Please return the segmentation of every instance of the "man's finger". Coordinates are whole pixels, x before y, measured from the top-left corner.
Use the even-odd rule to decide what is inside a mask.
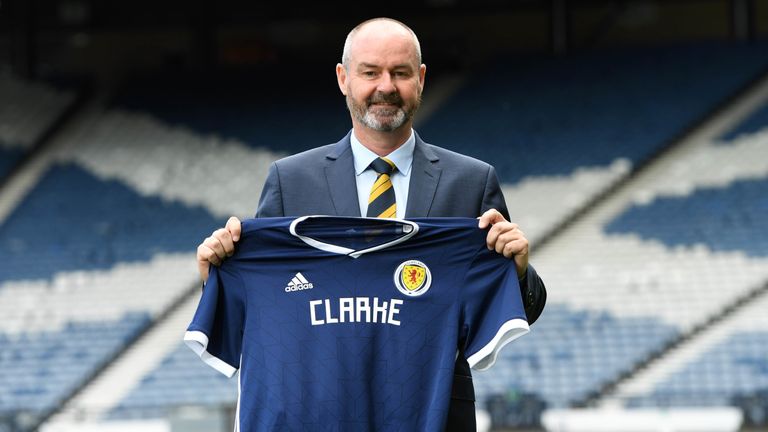
[[[518,228],[516,224],[501,224],[500,233],[498,237],[498,241],[505,243],[517,240],[521,238],[525,238],[525,234]],[[500,226],[498,224],[493,227]]]
[[[232,240],[235,242],[239,241],[241,233],[241,221],[237,217],[232,216],[228,220],[225,226],[225,228],[231,235]]]
[[[225,228],[221,228],[214,231],[213,236],[221,245],[226,256],[228,257],[233,255],[235,250],[234,243],[231,232]]]
[[[500,235],[502,234],[502,230],[500,226],[494,225],[489,229],[486,239],[487,246],[489,250],[495,249],[499,240]]]
[[[497,222],[491,226],[491,227],[486,238],[488,249],[494,249],[499,242],[505,243],[510,240],[514,239],[518,236],[517,225],[509,222]]]
[[[528,241],[524,238],[521,238],[508,242],[503,246],[502,251],[503,255],[508,258],[515,256],[528,254]]]
[[[208,247],[204,244],[200,244],[197,249],[197,255],[198,269],[201,278],[204,284],[207,280],[210,267],[212,261],[218,261],[220,264],[220,261],[214,252]]]
[[[217,240],[209,237],[205,242],[198,247],[198,261],[202,262],[206,261],[217,266],[221,264],[225,256],[223,249],[220,245]],[[214,243],[218,244],[218,248],[215,244]]]
[[[204,240],[203,245],[208,248],[212,252],[207,256],[210,258],[216,257],[220,261],[227,257],[227,253],[224,247],[219,239],[213,235]]]
[[[217,266],[221,265],[224,259],[234,254],[235,248],[234,243],[239,240],[241,232],[241,223],[239,219],[233,216],[229,218],[224,228],[217,229],[198,246],[197,253],[198,268],[202,281],[206,282],[211,263]]]
[[[479,228],[484,229],[493,224],[500,222],[506,221],[503,215],[495,209],[490,209],[485,212],[479,217],[479,225],[478,223]]]

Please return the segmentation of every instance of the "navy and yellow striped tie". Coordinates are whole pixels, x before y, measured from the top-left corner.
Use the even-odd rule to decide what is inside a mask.
[[[393,187],[390,176],[395,169],[394,163],[386,158],[377,158],[369,165],[379,174],[370,192],[368,204],[367,217],[388,218],[394,218],[396,215],[396,201]]]

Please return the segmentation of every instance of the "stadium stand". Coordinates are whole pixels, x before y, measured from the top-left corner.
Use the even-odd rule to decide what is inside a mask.
[[[121,316],[109,321],[91,321],[69,322],[56,331],[26,332],[14,335],[2,334],[3,351],[0,355],[0,384],[4,389],[0,396],[0,405],[3,414],[16,411],[36,413],[43,413],[61,404],[65,398],[87,379],[93,371],[116,354],[120,347],[134,339],[137,333],[149,323],[149,317],[145,314],[134,313]]]
[[[490,372],[475,374],[478,406],[514,401],[515,410],[531,400],[529,425],[544,407],[570,407],[604,395],[607,387],[692,334],[736,301],[768,281],[768,254],[763,231],[768,172],[764,129],[744,123],[692,143],[674,146],[681,152],[655,156],[750,82],[768,65],[756,46],[705,46],[657,50],[644,49],[503,62],[472,79],[418,128],[424,139],[491,161],[497,166],[514,217],[537,243],[588,202],[594,208],[534,252],[536,268],[544,275],[551,296],[545,313],[527,336],[506,347]],[[166,315],[182,298],[194,304],[197,292],[193,255],[197,242],[231,215],[252,216],[268,163],[284,154],[337,139],[347,131],[332,128],[347,124],[339,96],[299,89],[276,105],[243,104],[235,90],[243,88],[234,79],[211,86],[195,86],[193,81],[138,81],[107,105],[84,109],[39,157],[46,165],[34,187],[0,225],[0,248],[13,265],[0,268],[0,342],[14,348],[0,354],[0,417],[26,411],[40,416],[62,404],[75,415],[93,412],[111,421],[165,416],[179,405],[219,405],[235,402],[235,381],[222,378],[179,343],[157,342],[141,375],[122,377],[118,365],[149,332],[162,331],[179,341],[184,329]],[[689,397],[700,390],[682,382],[700,370],[736,369],[740,380],[762,376],[766,367],[752,343],[764,343],[764,323],[735,331],[722,345],[712,344],[665,386],[649,385],[631,397],[634,404],[668,403],[685,389]],[[121,390],[95,406],[99,385],[90,379],[118,380]],[[720,402],[761,389],[745,386],[714,389]],[[699,234],[723,224],[736,231],[725,243]],[[276,87],[245,93],[255,101],[280,97]],[[33,373],[22,373],[10,366],[28,355]],[[599,194],[630,178],[625,186],[598,203]],[[299,128],[289,120],[306,118],[323,113]],[[453,128],[469,124],[483,125],[484,130]],[[634,170],[649,161],[654,163],[640,174]],[[93,349],[82,349],[82,339],[93,342]],[[54,372],[45,358],[63,366]],[[305,96],[311,104],[295,104]]]
[[[767,124],[751,133],[743,132],[728,143],[722,143],[723,130],[745,130],[755,116],[747,116],[743,123],[722,121],[732,115],[727,111],[712,122],[724,125],[691,135],[675,147],[675,151],[656,161],[544,247],[534,252],[536,265],[546,275],[550,297],[546,314],[532,330],[531,339],[523,338],[503,350],[493,373],[476,373],[479,400],[491,401],[508,394],[526,394],[544,401],[551,408],[578,406],[595,400],[624,402],[629,406],[705,406],[733,404],[734,398],[755,394],[763,388],[762,346],[753,345],[765,332],[764,311],[764,300],[758,304],[755,293],[768,284],[768,246],[763,226],[768,214],[768,144],[765,139]],[[718,335],[722,345],[697,347],[695,354],[686,354],[674,367],[662,364],[651,368],[646,379],[636,370],[675,346],[712,338],[702,328],[721,326],[720,317],[734,314],[742,303],[755,302],[740,331]],[[641,380],[611,392],[611,383],[636,375]],[[692,385],[704,368],[712,381],[702,380]],[[512,384],[507,388],[497,382],[499,374]],[[633,329],[615,338],[624,326]],[[758,105],[752,112],[762,112],[764,105]],[[723,355],[721,350],[732,350],[731,355]]]
[[[755,111],[746,119],[730,130],[721,137],[718,143],[723,144],[735,143],[742,135],[752,136],[764,129],[767,124],[768,126],[768,105],[764,105],[759,109]],[[751,140],[755,138],[747,138]]]
[[[307,76],[327,76],[330,71],[324,68],[319,71],[317,65],[292,64],[291,69],[281,68],[281,77],[275,77],[274,69],[238,71],[221,71],[213,75],[180,74],[154,75],[147,77],[135,77],[125,84],[110,102],[110,106],[126,110],[147,113],[169,125],[182,125],[200,135],[214,135],[239,142],[256,149],[268,149],[273,152],[293,154],[322,144],[334,142],[349,131],[346,108],[342,102],[334,79],[323,81],[323,85],[305,80]]]
[[[554,304],[548,308],[547,316],[534,331],[536,337],[528,340],[524,338],[507,348],[511,353],[508,365],[495,368],[489,380],[478,379],[478,394],[482,401],[495,393],[507,390],[535,395],[551,406],[565,406],[585,399],[607,382],[628,371],[651,353],[656,352],[680,336],[680,328],[672,323],[660,321],[655,313],[642,314],[637,311],[625,318],[625,300],[615,295],[618,311],[607,308],[596,310],[585,310],[579,301]],[[683,120],[669,119],[668,135],[645,144],[643,155],[634,157],[636,164],[657,151],[694,122],[699,117],[715,109],[717,101],[722,101],[745,84],[747,77],[752,77],[763,65],[753,65],[752,74],[742,75],[742,81],[725,85],[715,97],[710,94],[696,103],[690,102],[688,108],[695,111]],[[158,398],[157,391],[151,383],[141,383],[131,395],[113,412],[113,416],[126,415],[134,401]],[[666,53],[660,56],[667,61],[667,67],[673,70],[690,64],[686,62],[675,63],[679,58]],[[166,381],[173,373],[159,370],[153,373],[153,380]],[[615,172],[622,175],[628,172],[628,165],[613,161]],[[630,291],[635,283],[634,276],[625,272],[623,283]],[[687,58],[689,62],[700,61],[703,51],[696,51]],[[613,250],[609,254],[621,260],[613,265],[624,266],[627,260]],[[572,187],[576,189],[587,180],[580,180],[577,174]],[[659,93],[667,92],[680,82],[674,81]],[[589,294],[606,296],[598,289]],[[623,100],[617,99],[614,105],[626,105]],[[527,353],[516,358],[517,351]],[[464,101],[453,105],[463,107]],[[700,315],[689,318],[694,322]],[[201,383],[209,383],[208,379],[202,379]],[[460,98],[463,93],[459,92],[455,97]],[[708,79],[715,80],[714,74]],[[746,158],[752,157],[747,151]],[[743,56],[741,61],[748,62]]]
[[[639,388],[630,388],[622,394],[632,406],[717,406],[730,405],[742,408],[750,425],[763,426],[768,418],[768,325],[765,316],[768,305],[768,297],[764,292],[751,300],[748,305],[718,325],[718,329],[707,336],[701,346],[687,347],[670,361],[660,367],[657,376],[641,380]],[[658,238],[670,245],[696,242],[706,244],[710,250],[740,250],[749,256],[764,257],[768,252],[768,238],[763,227],[768,214],[768,176],[733,183],[727,188],[707,188],[695,191],[690,200],[668,199],[658,200],[641,207],[633,208],[611,225],[618,226],[633,218],[635,230],[647,236]],[[757,145],[762,150],[759,156],[768,157],[768,143],[765,136],[768,131],[768,104],[764,104],[715,141],[714,145],[733,146]],[[685,222],[695,225],[696,237],[676,236],[671,231],[680,230],[679,217],[671,217],[672,224],[656,235],[647,231],[647,221],[657,219],[658,214],[639,215],[653,208],[670,216],[670,211],[691,215]],[[709,234],[714,230],[727,230],[728,235],[716,240]],[[740,168],[746,164],[736,163]]]
[[[109,414],[110,419],[165,417],[173,409],[180,406],[195,405],[231,406],[237,395],[236,379],[231,380],[212,368],[201,368],[199,357],[189,356],[189,348],[185,345],[177,345],[176,349],[162,361],[156,369],[142,379],[136,390],[123,399]]]
[[[22,80],[9,73],[0,70],[0,180],[6,177],[10,171],[33,146],[43,133],[74,100],[75,96],[74,92],[65,90],[59,90],[47,84]]]
[[[495,394],[503,395],[510,392],[536,395],[550,406],[563,407],[586,398],[607,380],[625,371],[628,367],[651,351],[674,339],[677,335],[676,328],[649,318],[622,318],[605,311],[574,310],[563,304],[553,304],[547,306],[547,317],[536,329],[535,338],[522,338],[507,348],[509,354],[505,353],[492,372],[478,376],[488,375],[488,379],[477,379],[476,393],[481,401],[487,401]]]
[[[764,274],[768,244],[763,227],[768,211],[768,167],[765,162],[768,151],[768,142],[765,137],[768,122],[755,122],[765,111],[765,103],[724,134],[702,147],[687,160],[690,170],[687,186],[692,179],[703,186],[689,192],[675,191],[655,199],[633,205],[606,226],[606,232],[633,232],[645,238],[661,241],[670,248],[696,250],[702,255],[739,255],[748,265],[734,265],[727,269],[731,278],[710,292],[702,289],[704,284],[697,286],[697,296],[717,294],[722,307],[710,313],[711,328],[685,340],[648,371],[644,371],[607,396],[624,400],[631,406],[714,406],[731,405],[743,407],[746,418],[754,425],[764,425],[766,416],[756,414],[768,412],[768,400],[756,398],[765,388],[765,350],[764,337],[768,326],[765,321],[767,278]],[[710,276],[712,258],[698,265],[702,273]],[[724,233],[719,239],[711,238],[712,230]],[[651,233],[647,226],[655,221],[657,232]],[[763,274],[762,278],[745,277],[747,273]],[[685,303],[695,305],[695,301],[689,300]],[[727,295],[733,301],[729,306]]]
[[[744,416],[743,425],[748,430],[763,430],[768,420],[768,384],[766,380],[766,348],[765,339],[767,326],[765,312],[768,302],[765,288],[762,294],[749,300],[742,308],[718,321],[714,328],[684,344],[653,369],[652,373],[641,373],[639,377],[618,392],[628,406],[635,408],[659,407],[669,410],[692,407],[703,407],[707,409],[730,406],[740,409]]]
[[[581,52],[555,57],[509,56],[469,76],[466,85],[419,127],[423,139],[487,161],[494,161],[513,217],[533,240],[539,240],[558,225],[667,146],[766,70],[768,61],[761,53],[766,44],[740,45],[712,43],[692,45]]]
[[[738,399],[768,388],[768,326],[765,315],[765,309],[768,305],[768,296],[764,296],[751,303],[747,309],[721,325],[727,328],[720,330],[709,344],[709,348],[698,352],[690,361],[680,364],[677,368],[669,370],[667,376],[646,394],[629,400],[628,404],[636,406],[655,406],[668,407],[691,406],[720,406],[733,405]]]
[[[463,153],[494,161],[503,183],[516,183],[529,176],[570,175],[576,168],[607,166],[619,159],[628,159],[634,166],[646,160],[698,122],[768,68],[768,60],[758,55],[766,45],[698,44],[694,45],[581,52],[557,57],[511,56],[469,77],[466,84],[455,96],[456,104],[449,101],[420,127],[424,137]],[[700,68],[702,63],[713,67]]]
[[[208,231],[218,224],[205,212],[188,207],[180,214],[178,205],[139,195],[114,181],[101,181],[76,167],[54,165],[0,228],[0,247],[6,264],[0,276],[0,300],[3,318],[0,331],[12,346],[0,360],[3,392],[0,408],[3,412],[23,411],[42,416],[59,405],[149,326],[151,319],[165,309],[191,281],[166,272],[176,267],[176,275],[190,272],[188,252],[174,258],[174,252],[192,249],[190,232]],[[154,220],[163,219],[184,221],[165,225],[150,223],[148,217]],[[20,375],[25,379],[17,380],[21,368],[34,372]],[[144,264],[151,260],[155,267]]]
[[[108,322],[128,313],[146,315],[146,320],[134,323],[132,337],[120,339],[113,349],[83,363],[85,371],[73,385],[58,388],[55,400],[43,406],[1,406],[6,414],[26,410],[32,417],[45,418],[46,412],[80,391],[79,387],[114,363],[114,358],[163,318],[163,313],[198,287],[193,251],[199,238],[224,223],[225,217],[234,214],[244,217],[253,214],[268,163],[281,155],[247,147],[243,142],[195,133],[186,128],[170,126],[146,114],[101,106],[97,103],[83,110],[37,158],[38,178],[0,226],[0,247],[13,265],[1,267],[0,298],[9,312],[2,317],[3,335],[22,334],[33,339],[38,332],[59,331],[65,338],[71,323]],[[157,362],[179,343],[184,323],[175,326],[176,335],[156,349],[155,355],[144,352],[142,357],[157,357]],[[133,385],[118,375],[110,389]],[[76,411],[85,416],[102,409],[101,404]],[[204,374],[211,372],[198,360],[192,369]],[[247,174],[231,179],[233,169]],[[86,400],[93,401],[93,396],[83,390]],[[38,261],[30,263],[29,256],[38,256]]]
[[[126,348],[191,287],[196,285],[191,252],[201,233],[209,232],[223,222],[198,204],[184,204],[176,197],[153,194],[151,188],[159,184],[172,188],[168,173],[174,159],[152,160],[153,152],[140,153],[141,148],[112,153],[121,138],[134,143],[143,131],[129,123],[117,124],[101,121],[100,110],[93,109],[76,120],[36,157],[36,166],[32,173],[38,179],[0,224],[0,249],[4,262],[0,272],[0,335],[12,347],[0,357],[0,417],[9,417],[23,429],[32,428],[76,392]],[[136,182],[144,182],[146,192],[105,171],[125,168]],[[101,172],[90,170],[85,160],[99,164]],[[150,167],[142,161],[151,161],[156,164]],[[108,160],[99,160],[108,153]]]
[[[69,165],[54,165],[40,180],[35,188],[0,228],[0,247],[7,263],[0,272],[0,281],[24,279],[50,279],[57,273],[76,270],[85,271],[108,269],[118,264],[149,260],[153,255],[165,252],[189,251],[191,237],[216,225],[216,221],[203,209],[184,206],[155,197],[144,197],[116,181],[100,180],[77,166]],[[168,220],[183,220],[184,224],[172,224],[166,227],[154,223],[158,218]],[[34,262],[29,260],[29,256],[37,257]],[[50,217],[52,210],[56,217]]]
[[[768,206],[768,178],[734,181],[725,188],[709,188],[697,189],[684,199],[677,197],[661,197],[646,205],[634,206],[607,225],[604,230],[609,234],[632,232],[644,239],[655,239],[670,247],[691,247],[698,244],[702,244],[712,251],[742,251],[749,256],[768,256],[768,236],[762,235]],[[728,235],[723,236],[724,230]]]

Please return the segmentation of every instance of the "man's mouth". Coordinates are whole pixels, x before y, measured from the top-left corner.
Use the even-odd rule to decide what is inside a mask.
[[[402,107],[403,103],[402,99],[396,94],[391,94],[387,95],[381,94],[376,94],[368,100],[368,107],[376,106],[389,108],[398,107]]]

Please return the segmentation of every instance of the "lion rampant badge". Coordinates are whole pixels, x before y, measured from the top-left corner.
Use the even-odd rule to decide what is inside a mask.
[[[423,295],[429,288],[431,284],[431,274],[429,269],[423,262],[416,260],[409,260],[400,264],[394,274],[394,282],[399,291],[405,295],[413,297]]]

